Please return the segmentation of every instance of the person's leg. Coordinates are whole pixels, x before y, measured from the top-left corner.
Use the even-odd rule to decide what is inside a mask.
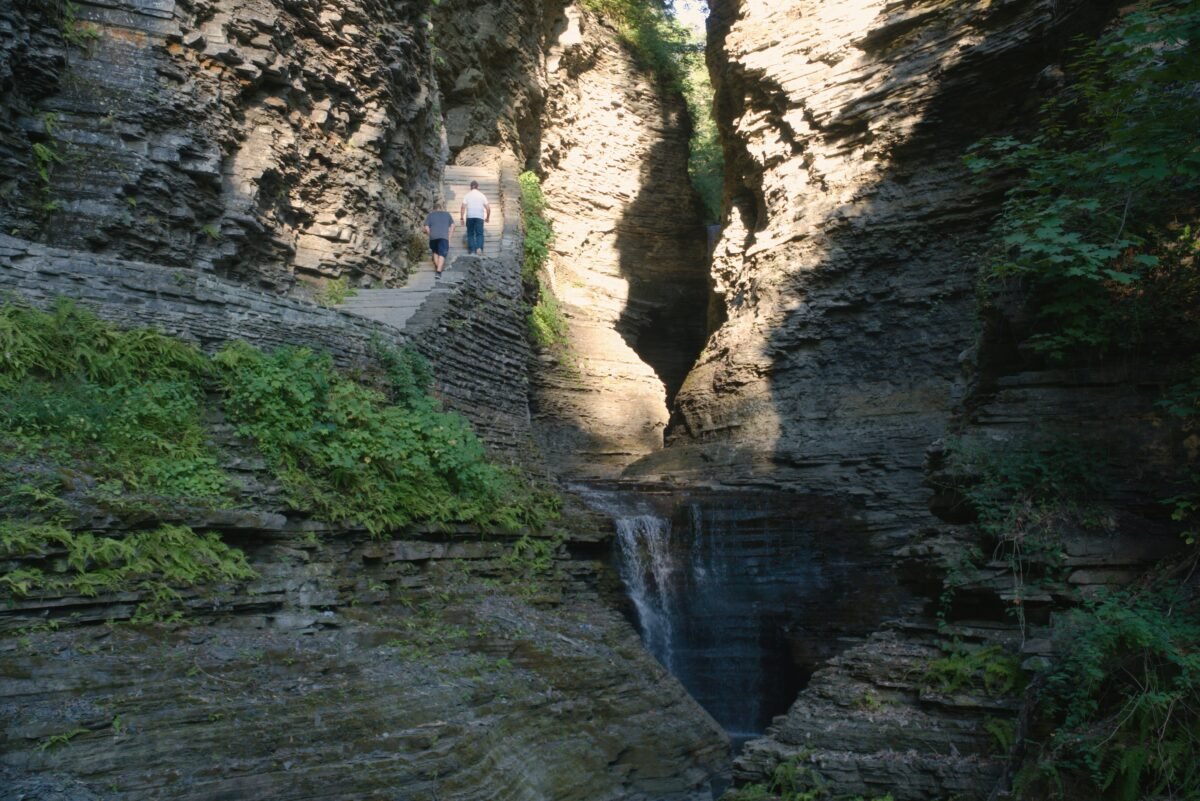
[[[483,248],[483,220],[480,218],[467,218],[468,247],[468,252],[473,254],[477,251],[482,252]]]
[[[434,254],[434,265],[436,275],[440,277],[443,270],[445,262],[449,249],[449,241],[445,239],[440,239],[435,242],[433,250]]]

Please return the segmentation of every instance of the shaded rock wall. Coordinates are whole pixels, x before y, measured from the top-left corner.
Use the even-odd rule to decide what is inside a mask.
[[[555,234],[547,281],[568,322],[567,348],[555,356],[545,353],[534,396],[535,423],[546,457],[557,470],[569,476],[611,477],[637,457],[661,448],[668,404],[704,340],[708,291],[704,230],[698,201],[686,175],[688,122],[682,98],[656,81],[609,25],[579,6],[568,6],[557,24],[546,54],[547,95],[538,165]]]
[[[681,389],[666,452],[636,467],[633,473],[783,486],[847,498],[877,531],[901,536],[925,517],[921,475],[925,447],[942,433],[966,386],[960,358],[974,340],[974,270],[997,200],[976,190],[958,161],[964,147],[1036,105],[1035,81],[1063,41],[1101,13],[1095,4],[1025,0],[1004,3],[884,2],[762,4],[731,0],[713,4],[709,53],[728,168],[726,220],[712,270],[728,316]]]
[[[292,289],[298,276],[318,283],[344,274],[363,284],[391,281],[406,275],[411,234],[436,190],[441,152],[423,2],[224,2],[157,0],[119,3],[10,3],[0,14],[0,154],[8,176],[0,192],[0,223],[4,230],[63,246],[213,272],[280,291]],[[41,146],[45,178],[39,177],[34,146]],[[77,20],[63,16],[69,4]]]
[[[0,610],[0,629],[35,626],[22,636],[0,638],[0,782],[5,798],[62,798],[70,801],[234,798],[377,799],[712,799],[711,783],[727,764],[727,741],[714,723],[642,648],[632,629],[587,586],[605,582],[602,565],[563,561],[548,573],[523,576],[505,560],[510,544],[482,541],[476,531],[453,537],[411,531],[385,542],[264,513],[253,527],[223,534],[244,546],[260,578],[202,596],[187,594],[188,624],[143,627],[103,624],[128,617],[136,596],[31,597]],[[47,632],[47,619],[63,628]]]
[[[984,328],[981,351],[973,283],[1000,197],[975,188],[958,161],[967,144],[1028,120],[1043,96],[1043,76],[1075,33],[1099,31],[1114,4],[1020,0],[1004,3],[884,2],[766,4],[733,0],[712,5],[710,57],[728,164],[725,229],[718,245],[713,273],[728,316],[681,389],[665,450],[632,466],[626,475],[796,488],[842,501],[884,542],[902,544],[906,570],[938,595],[942,569],[960,562],[972,535],[927,513],[926,449],[950,429],[1001,444],[1057,428],[1072,436],[1104,434],[1115,462],[1147,464],[1144,480],[1124,487],[1116,500],[1127,507],[1110,535],[1065,544],[1068,573],[1061,594],[1035,598],[1019,631],[1013,617],[1013,570],[998,557],[968,577],[970,602],[955,606],[956,625],[939,631],[929,609],[889,627],[830,661],[763,739],[750,742],[735,765],[741,782],[768,782],[777,765],[794,760],[835,795],[985,798],[1003,779],[1006,760],[986,733],[989,720],[1014,721],[1021,701],[1013,692],[934,691],[922,674],[945,655],[946,640],[1040,654],[1036,631],[1051,603],[1098,585],[1119,583],[1170,551],[1170,535],[1136,511],[1153,497],[1143,491],[1179,461],[1180,451],[1149,405],[1161,375],[1154,369],[1051,371],[1016,357],[1011,324]]]
[[[469,0],[444,0],[431,8],[434,65],[443,101],[447,145],[454,160],[462,149],[480,145],[500,147],[518,157],[522,166],[535,157],[541,133],[541,117],[547,89],[544,66],[544,46],[548,18],[552,19],[561,9],[561,3],[538,0],[505,0],[501,2],[480,3]]]

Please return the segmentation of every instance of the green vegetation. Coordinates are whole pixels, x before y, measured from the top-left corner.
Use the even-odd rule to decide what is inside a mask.
[[[551,224],[544,216],[545,200],[537,175],[531,172],[524,172],[519,177],[521,191],[523,220],[525,232],[522,278],[527,288],[537,288],[537,299],[530,310],[528,320],[530,335],[539,347],[563,349],[567,346],[567,325],[557,301],[551,290],[539,282],[539,275],[549,255],[549,248],[555,238]]]
[[[1172,416],[1182,420],[1185,432],[1194,432],[1200,419],[1200,357],[1194,360],[1183,369],[1184,380],[1171,387],[1159,404]],[[1177,494],[1162,501],[1171,508],[1172,520],[1188,525],[1181,535],[1188,545],[1195,545],[1200,539],[1200,532],[1197,528],[1197,516],[1200,512],[1200,472],[1191,469],[1180,481]]]
[[[585,6],[613,24],[644,68],[654,71],[662,83],[682,93],[687,104],[692,126],[689,147],[689,176],[701,198],[709,223],[720,220],[723,173],[723,153],[712,113],[713,91],[704,57],[704,39],[682,24],[657,0],[584,0]]]
[[[208,359],[195,348],[152,330],[120,331],[64,301],[49,314],[14,304],[0,307],[0,421],[0,500],[8,510],[43,508],[64,492],[113,508],[152,496],[173,503],[222,505],[228,483],[201,422],[205,381],[212,369]],[[87,481],[71,478],[80,474],[90,477]]]
[[[689,145],[689,176],[703,203],[708,224],[720,223],[723,186],[724,156],[716,124],[712,114],[714,92],[702,50],[689,50],[685,56],[687,79],[684,85],[684,93],[692,122],[692,130]]]
[[[460,416],[438,411],[434,400],[413,387],[382,389],[359,384],[334,370],[329,356],[301,348],[284,348],[267,355],[243,343],[232,343],[215,357],[225,398],[225,410],[240,434],[253,439],[281,478],[293,507],[312,510],[334,521],[358,521],[375,535],[417,521],[438,523],[461,522],[508,529],[540,525],[557,512],[553,498],[530,487],[516,472],[491,465],[479,440]],[[416,381],[428,368],[400,367],[404,359],[415,360],[417,355],[398,356],[387,377]]]
[[[348,299],[357,295],[357,290],[349,284],[348,276],[342,276],[338,278],[328,282],[317,292],[315,298],[318,303],[324,306],[330,307],[339,305]]]
[[[180,598],[177,589],[249,579],[256,576],[240,550],[225,545],[215,533],[197,534],[185,526],[162,526],[154,530],[134,532],[122,537],[107,537],[69,530],[56,523],[31,523],[0,519],[0,557],[20,560],[24,565],[0,575],[0,587],[10,595],[23,596],[33,592],[65,593],[94,597],[105,592],[136,592],[143,598],[132,619],[137,622],[169,617]],[[43,569],[32,562],[49,564]]]
[[[924,688],[943,694],[953,693],[962,690],[981,690],[991,696],[1011,695],[1024,687],[1024,677],[1016,657],[1005,652],[999,646],[991,646],[970,648],[961,643],[942,645],[945,656],[930,663],[925,670]]]
[[[42,751],[46,751],[69,744],[72,739],[80,735],[89,733],[88,729],[80,727],[76,727],[75,729],[55,735],[46,738],[39,743],[37,750]]]
[[[562,348],[567,346],[567,325],[555,296],[543,285],[539,290],[538,301],[530,312],[529,319],[530,330],[536,344],[544,348]]]
[[[544,216],[546,201],[540,185],[540,180],[535,173],[527,171],[519,176],[524,234],[524,258],[522,268],[522,278],[529,287],[537,283],[537,278],[549,255],[549,249],[554,239],[554,235],[551,224]]]
[[[804,764],[808,757],[802,753],[776,767],[769,782],[750,784],[727,792],[721,797],[722,801],[893,801],[891,794],[878,797],[848,796],[835,796],[830,790],[825,779],[813,768]]]
[[[1200,190],[1200,152],[1195,145],[1196,120],[1200,118],[1200,101],[1193,89],[1200,77],[1196,46],[1200,33],[1200,2],[1143,3],[1121,18],[1119,26],[1096,42],[1080,48],[1069,69],[1069,88],[1042,107],[1039,131],[1030,138],[1001,137],[975,145],[966,162],[976,173],[1018,176],[1007,196],[1001,221],[1004,250],[992,262],[984,276],[987,283],[1018,279],[1039,319],[1028,344],[1035,350],[1057,360],[1078,352],[1104,353],[1157,347],[1173,352],[1195,352],[1200,343],[1200,283],[1195,256],[1200,247],[1200,231],[1195,224],[1195,199]]]
[[[88,48],[100,38],[100,29],[92,23],[84,23],[78,19],[78,6],[70,0],[66,0],[61,6],[61,29],[64,40],[69,44],[81,48]]]
[[[681,87],[685,76],[678,55],[693,45],[688,31],[665,12],[661,3],[654,0],[584,0],[584,6],[610,22],[629,46],[643,67],[654,71],[666,83]]]
[[[1048,436],[1010,443],[956,440],[948,444],[949,464],[952,487],[969,504],[984,539],[985,548],[964,555],[963,563],[953,567],[946,579],[940,614],[943,620],[965,573],[993,559],[1006,562],[1012,583],[1011,612],[1025,629],[1025,600],[1032,589],[1059,576],[1063,559],[1063,533],[1071,531],[1104,531],[1112,526],[1103,501],[1109,488],[1105,475],[1106,455],[1087,444],[1072,439]]]
[[[184,507],[230,505],[233,483],[221,468],[206,420],[215,419],[218,405],[241,434],[256,443],[284,487],[293,506],[335,521],[358,521],[376,535],[412,522],[467,523],[513,531],[540,526],[557,514],[557,496],[511,470],[489,463],[479,440],[460,417],[440,411],[429,393],[431,370],[417,354],[375,344],[373,366],[356,381],[333,369],[331,358],[297,347],[266,354],[239,341],[210,358],[194,347],[149,329],[122,331],[65,301],[49,313],[14,304],[0,306],[0,559],[0,592],[11,597],[40,592],[78,593],[135,592],[142,596],[136,619],[160,619],[177,606],[179,589],[252,576],[242,554],[210,534],[198,534],[183,526],[164,526],[111,537],[74,529],[73,518],[82,508],[99,507],[138,523]],[[529,543],[531,560],[541,553]]]
[[[1036,694],[1038,717],[1026,743],[1029,754],[1015,783],[1019,798],[1056,799],[1087,798],[1129,801],[1146,798],[1200,798],[1200,686],[1200,608],[1195,599],[1175,591],[1141,591],[1107,595],[1070,613],[1056,629],[1058,659],[1048,671]]]

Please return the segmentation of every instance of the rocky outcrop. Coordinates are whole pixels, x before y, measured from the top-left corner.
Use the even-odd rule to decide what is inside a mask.
[[[649,72],[610,26],[587,9],[570,5],[557,25],[546,55],[547,96],[538,166],[555,234],[546,282],[562,310],[568,329],[566,349],[544,356],[534,395],[535,427],[550,464],[563,474],[579,477],[611,477],[636,458],[661,448],[668,406],[705,335],[707,296],[705,237],[698,200],[687,179],[687,125],[684,103]]]
[[[297,277],[316,284],[342,275],[364,284],[394,281],[407,274],[411,236],[436,191],[441,149],[423,3],[341,2],[123,2],[19,3],[0,11],[0,157],[7,166],[0,220],[4,230],[58,245],[210,272],[280,291],[295,290]]]
[[[246,583],[184,592],[185,623],[144,627],[124,626],[142,598],[137,590],[91,597],[42,593],[7,599],[0,621],[0,730],[0,784],[20,798],[115,799],[259,797],[353,799],[393,797],[470,798],[499,793],[514,799],[578,798],[710,800],[728,765],[728,742],[718,726],[646,652],[611,600],[617,581],[603,561],[588,556],[611,535],[591,517],[572,515],[560,526],[584,554],[574,561],[561,550],[548,570],[523,561],[510,538],[493,532],[410,529],[382,539],[309,519],[287,504],[261,464],[217,421],[218,450],[241,490],[237,509],[166,509],[158,518],[214,532],[245,551],[259,577]],[[528,413],[522,401],[528,366],[516,259],[467,259],[467,280],[431,299],[407,337],[385,325],[190,271],[72,252],[5,237],[0,238],[0,288],[43,306],[64,295],[121,324],[154,325],[212,349],[234,335],[264,346],[302,344],[330,349],[347,366],[368,359],[372,339],[415,346],[433,361],[442,400],[467,416],[496,454],[528,458]],[[128,524],[100,511],[79,510],[80,526],[119,538]]]
[[[470,0],[443,0],[431,8],[434,65],[443,100],[447,147],[456,163],[462,150],[478,146],[495,146],[517,156],[523,165],[535,158],[541,133],[541,115],[547,90],[543,60],[548,19],[553,19],[562,3],[527,0],[481,3]]]
[[[994,211],[994,197],[984,197],[958,162],[964,147],[1036,105],[1036,76],[1055,58],[1056,46],[1103,12],[1095,3],[1024,0],[1002,3],[788,3],[765,6],[732,0],[712,4],[709,59],[717,94],[716,111],[726,145],[728,211],[712,270],[728,319],[712,338],[680,392],[666,452],[637,466],[633,473],[782,486],[846,498],[879,533],[902,538],[925,517],[922,466],[926,446],[941,435],[965,388],[962,357],[974,340],[974,267]]]
[[[186,599],[190,618],[182,624],[133,627],[122,625],[137,597],[29,597],[0,611],[0,627],[22,631],[0,640],[0,781],[5,798],[122,799],[316,798],[565,799],[708,799],[727,759],[727,742],[717,726],[640,646],[632,629],[587,586],[606,582],[601,565],[565,560],[547,572],[524,572],[510,560],[510,543],[481,540],[477,531],[450,536],[413,531],[382,541],[265,513],[249,527],[223,534],[243,545],[259,578]]]
[[[631,466],[626,475],[798,489],[847,503],[878,543],[901,544],[906,572],[938,597],[943,570],[958,564],[976,536],[929,516],[925,470],[927,449],[953,426],[986,443],[1011,441],[1062,422],[1070,435],[1085,430],[1128,433],[1116,456],[1162,462],[1170,437],[1148,421],[1150,385],[1096,369],[1064,377],[1009,358],[1011,343],[995,343],[978,364],[975,275],[998,199],[972,183],[958,161],[967,144],[1025,120],[1040,101],[1040,77],[1074,33],[1099,30],[1112,5],[1015,0],[1007,3],[815,3],[755,4],[733,1],[712,4],[710,58],[727,153],[726,217],[713,272],[727,315],[679,393],[666,449]],[[783,763],[837,796],[987,797],[1001,778],[1019,699],[980,691],[931,692],[926,678],[953,638],[1018,659],[1023,634],[1036,641],[1032,628],[1018,631],[1013,618],[1013,569],[998,556],[976,574],[958,576],[957,628],[937,630],[931,616],[899,623],[829,662],[763,739],[749,742],[734,772],[740,783],[767,782]],[[1125,517],[1136,537],[1157,538],[1151,547],[1127,548],[1134,537],[1111,536],[1070,544],[1065,555],[1073,567],[1062,596],[1118,580],[1171,550],[1154,525]],[[1048,608],[1051,597],[1037,599],[1021,622],[1033,628]]]

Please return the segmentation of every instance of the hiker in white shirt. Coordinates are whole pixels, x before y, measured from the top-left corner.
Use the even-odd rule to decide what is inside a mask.
[[[484,225],[490,218],[490,205],[484,195],[478,188],[478,182],[473,180],[470,184],[470,191],[464,196],[460,209],[460,222],[465,222],[466,228],[468,253],[473,255],[477,252],[482,255],[484,246]]]

